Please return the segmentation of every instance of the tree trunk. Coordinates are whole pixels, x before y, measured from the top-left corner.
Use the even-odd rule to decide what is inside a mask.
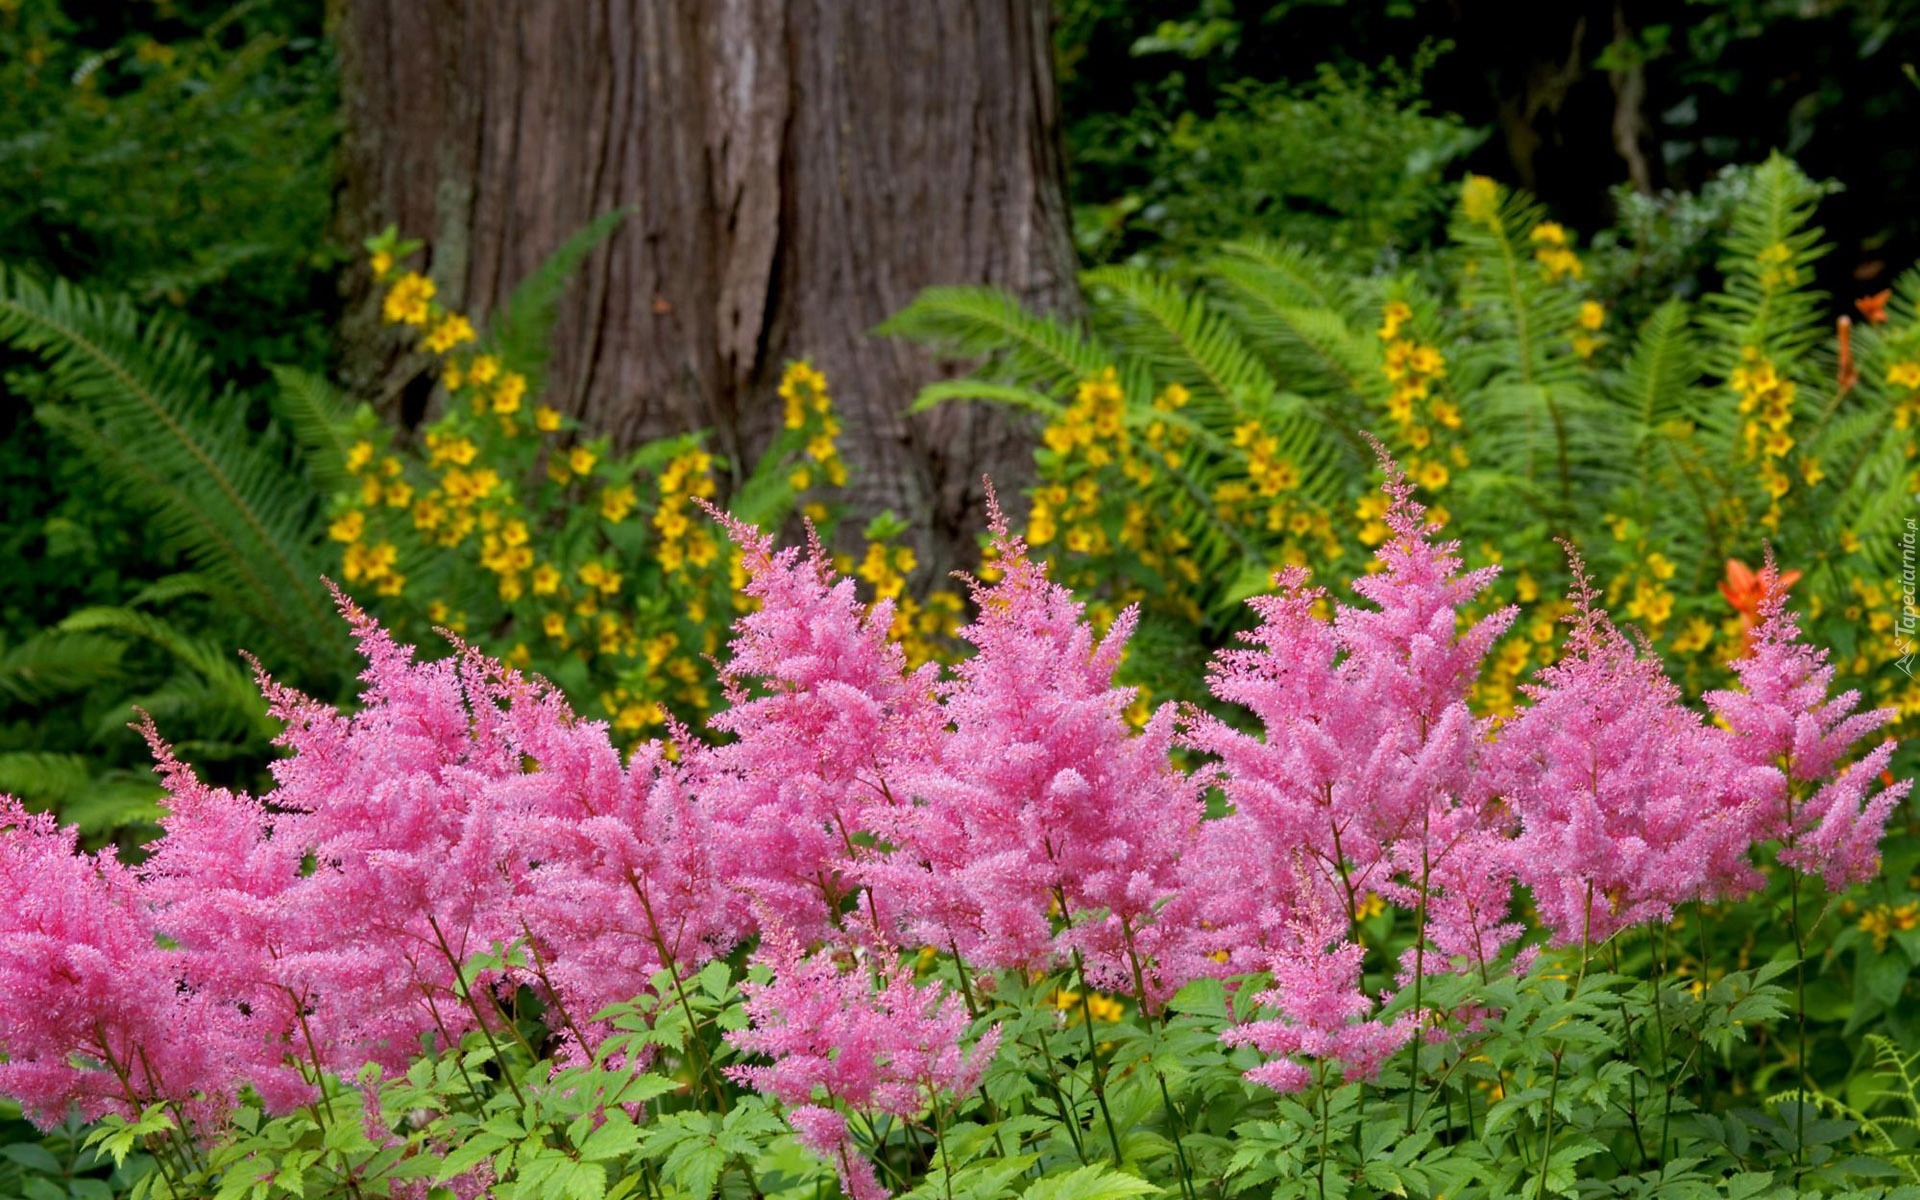
[[[891,509],[913,520],[939,565],[979,524],[981,472],[1016,483],[1031,468],[1012,420],[1002,411],[966,405],[908,418],[905,406],[942,367],[920,351],[867,333],[929,284],[995,283],[1042,307],[1072,303],[1075,276],[1058,143],[1047,0],[538,0],[334,0],[347,123],[341,224],[355,238],[391,223],[427,241],[430,270],[447,301],[482,318],[569,235],[598,215],[626,205],[633,213],[582,269],[562,306],[547,400],[624,445],[668,433],[711,428],[718,450],[746,464],[770,441],[781,413],[773,391],[786,360],[805,357],[826,373],[841,414],[855,510]],[[345,331],[359,386],[397,380],[374,350],[370,304]]]

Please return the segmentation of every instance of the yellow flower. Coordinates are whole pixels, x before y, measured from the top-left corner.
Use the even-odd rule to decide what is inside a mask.
[[[1566,245],[1567,239],[1564,227],[1556,222],[1547,221],[1535,226],[1529,235],[1532,242],[1557,246]]]
[[[346,456],[345,463],[346,469],[350,472],[357,473],[368,465],[374,457],[374,448],[371,442],[362,440],[355,443],[349,450]]]
[[[1450,478],[1450,473],[1443,463],[1431,460],[1421,465],[1416,475],[1417,482],[1423,487],[1429,490],[1438,490],[1445,487]]]
[[[436,292],[436,286],[432,281],[414,271],[401,276],[389,291],[383,302],[382,311],[383,319],[389,323],[425,326],[431,314],[430,303]]]
[[[389,507],[400,508],[406,507],[411,503],[413,496],[413,486],[404,480],[397,480],[385,487],[384,498],[385,502]]]
[[[1604,306],[1596,301],[1589,300],[1584,302],[1581,307],[1578,322],[1582,328],[1591,331],[1598,331],[1604,323],[1606,312]]]
[[[532,590],[537,595],[550,595],[558,590],[562,577],[561,573],[552,563],[543,563],[534,569],[531,575]]]
[[[555,432],[561,427],[561,414],[555,409],[545,405],[537,406],[534,413],[534,423],[536,428],[543,432]]]
[[[329,525],[329,537],[333,540],[348,543],[358,542],[365,528],[365,514],[358,509],[349,511]]]
[[[1887,377],[1888,384],[1911,389],[1920,389],[1920,361],[1902,361],[1890,368]]]
[[[500,363],[497,357],[485,354],[474,357],[468,369],[468,375],[472,383],[478,386],[483,386],[491,382],[500,374]]]
[[[383,279],[392,270],[394,263],[393,257],[388,251],[376,251],[371,255],[370,266],[376,279]]]
[[[458,346],[475,340],[475,332],[467,318],[459,314],[447,314],[429,333],[424,342],[425,349],[434,354],[444,354]]]
[[[830,403],[826,392],[827,382],[824,376],[807,362],[803,361],[789,364],[778,387],[778,393],[785,403],[784,422],[787,429],[798,430],[805,425],[808,411],[824,412]]]
[[[1398,337],[1401,326],[1412,319],[1413,314],[1409,305],[1402,301],[1397,300],[1388,303],[1383,309],[1382,324],[1378,332],[1380,338],[1385,341],[1392,341]]]
[[[557,640],[565,638],[566,634],[566,616],[562,612],[549,612],[543,615],[543,630],[548,637]]]
[[[602,491],[600,507],[602,516],[608,521],[616,523],[624,520],[637,504],[637,490],[628,483],[606,488]]]
[[[591,449],[583,445],[577,445],[569,451],[567,458],[567,466],[576,474],[585,475],[591,471],[597,460],[596,456]]]
[[[492,398],[492,410],[498,414],[511,414],[517,412],[522,404],[527,386],[526,378],[518,372],[507,372],[501,378]]]
[[[343,562],[343,572],[350,583],[362,580],[376,581],[385,577],[390,573],[397,559],[397,549],[390,543],[383,542],[370,546],[364,543],[354,543],[347,547]]]

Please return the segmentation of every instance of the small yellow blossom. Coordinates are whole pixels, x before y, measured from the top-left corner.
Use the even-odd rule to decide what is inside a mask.
[[[448,314],[430,331],[423,344],[428,351],[435,354],[444,354],[458,346],[475,341],[475,332],[467,318],[459,314]]]
[[[625,519],[637,505],[637,491],[631,484],[621,484],[603,489],[600,500],[600,511],[605,520],[616,523]]]
[[[383,301],[382,310],[383,319],[389,323],[423,326],[429,321],[431,313],[430,303],[436,292],[436,286],[432,281],[417,273],[409,272],[396,281]]]
[[[365,526],[365,513],[356,509],[348,511],[329,525],[329,537],[333,540],[348,543],[357,542],[363,534]]]

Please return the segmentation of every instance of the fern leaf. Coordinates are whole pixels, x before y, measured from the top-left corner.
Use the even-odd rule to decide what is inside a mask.
[[[348,400],[323,377],[291,367],[277,366],[271,368],[277,386],[270,399],[274,417],[287,429],[299,447],[307,475],[323,493],[331,494],[349,487],[353,480],[344,463],[354,439],[349,423],[354,411]]]
[[[59,281],[48,287],[0,268],[0,341],[34,354],[44,362],[58,401],[37,408],[39,419],[71,440],[99,469],[105,484],[148,513],[161,540],[177,545],[221,591],[220,598],[266,630],[295,629],[285,644],[315,672],[337,671],[347,662],[345,643],[319,580],[317,493],[288,485],[290,458],[282,441],[249,428],[244,396],[209,394],[206,362],[182,332],[163,319],[144,319],[128,301],[92,295]]]
[[[988,287],[938,287],[925,290],[910,305],[877,327],[875,332],[924,344],[942,353],[965,358],[992,357],[985,376],[998,380],[1022,384],[1055,394],[1115,363],[1114,355],[1073,326],[1057,318],[1029,313],[1011,294]]]

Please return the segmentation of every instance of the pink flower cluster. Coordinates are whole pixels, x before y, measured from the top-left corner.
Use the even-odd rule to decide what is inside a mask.
[[[958,996],[919,984],[893,959],[875,964],[876,981],[859,961],[839,962],[829,950],[807,955],[797,938],[784,927],[773,923],[764,929],[755,961],[771,971],[772,981],[743,983],[751,1028],[727,1035],[737,1048],[774,1059],[772,1064],[728,1068],[731,1077],[787,1104],[795,1131],[810,1149],[834,1162],[850,1200],[886,1196],[870,1165],[859,1153],[843,1112],[818,1102],[838,1103],[863,1114],[885,1113],[908,1122],[947,1097],[964,1098],[977,1087],[999,1044],[999,1027],[990,1028],[968,1052],[959,1047],[970,1021]]]
[[[1540,675],[1522,712],[1498,728],[1468,707],[1469,689],[1513,611],[1479,611],[1493,570],[1468,571],[1388,463],[1389,539],[1352,602],[1337,602],[1296,570],[1281,571],[1244,646],[1215,660],[1213,695],[1252,714],[1260,732],[1165,705],[1138,731],[1125,718],[1135,693],[1113,681],[1135,619],[1125,612],[1102,634],[995,513],[998,579],[973,583],[972,655],[950,673],[906,668],[884,604],[869,610],[819,548],[779,550],[759,531],[731,522],[759,607],[735,626],[718,746],[680,732],[623,758],[602,725],[577,719],[555,691],[469,651],[426,663],[346,604],[368,666],[360,706],[348,714],[263,680],[288,752],[260,798],[206,786],[149,730],[171,798],[164,834],[140,869],[77,853],[72,838],[8,802],[0,817],[0,1085],[43,1121],[166,1100],[204,1115],[249,1085],[277,1109],[304,1101],[321,1075],[402,1066],[425,1046],[494,1031],[496,987],[528,985],[544,995],[570,1054],[589,1053],[607,1033],[596,1014],[757,938],[772,981],[747,985],[749,1028],[734,1045],[769,1060],[733,1076],[790,1104],[801,1139],[835,1162],[851,1195],[882,1194],[853,1144],[844,1112],[907,1114],[974,1090],[996,1045],[991,1031],[963,1053],[968,1023],[956,1000],[898,971],[900,955],[931,944],[978,970],[1077,970],[1152,1011],[1191,979],[1266,970],[1265,1017],[1233,1035],[1274,1058],[1253,1077],[1278,1088],[1303,1087],[1323,1062],[1366,1077],[1427,1015],[1385,1020],[1362,989],[1358,921],[1375,899],[1410,913],[1419,934],[1403,973],[1505,969],[1521,931],[1511,893],[1525,885],[1554,940],[1592,943],[1697,897],[1739,896],[1756,886],[1755,847],[1777,841],[1783,863],[1839,886],[1871,875],[1883,822],[1909,785],[1878,786],[1891,746],[1847,759],[1891,714],[1855,711],[1772,588],[1735,692],[1714,694],[1710,725],[1578,585],[1566,658]],[[1216,786],[1231,811],[1206,821],[1201,797]]]

